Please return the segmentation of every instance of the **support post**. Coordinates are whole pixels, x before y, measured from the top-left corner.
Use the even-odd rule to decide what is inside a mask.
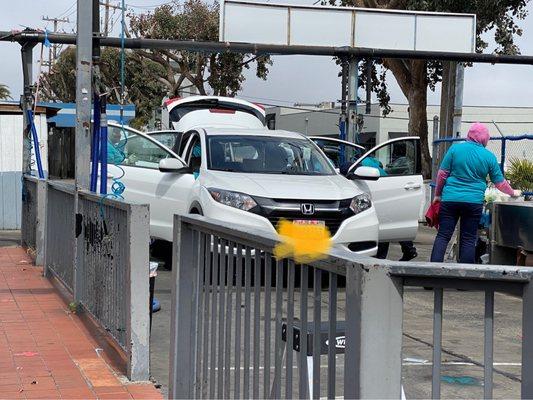
[[[401,278],[390,277],[385,267],[366,269],[360,264],[353,264],[347,267],[346,300],[347,319],[346,323],[345,388],[344,398],[401,398],[402,341],[403,301],[403,290]],[[376,332],[384,333],[376,336]]]
[[[195,393],[194,388],[196,365],[196,346],[197,334],[196,329],[197,307],[197,297],[199,286],[197,279],[198,257],[198,248],[199,244],[198,235],[188,224],[182,222],[180,217],[175,214],[174,219],[173,248],[173,259],[171,297],[171,324],[169,382],[169,398],[193,398]]]
[[[43,179],[39,179],[37,182],[37,202],[36,206],[37,208],[36,212],[37,216],[36,221],[36,237],[36,241],[35,245],[36,249],[36,254],[35,265],[44,265],[45,257],[46,224],[47,204],[47,181]]]
[[[135,205],[130,205],[128,229],[128,271],[128,295],[127,299],[129,304],[127,341],[129,358],[127,374],[131,381],[147,381],[149,377],[149,358],[150,316],[149,309],[151,305],[149,301],[149,226],[150,218],[148,205]]]
[[[433,138],[432,147],[432,167],[431,184],[432,182],[431,189],[431,196],[430,200],[432,201],[435,195],[435,188],[432,184],[436,184],[437,173],[439,168],[438,159],[438,154],[439,144],[434,142],[439,138],[439,118],[436,114],[433,118],[433,131],[432,140]]]
[[[26,174],[31,172],[31,131],[28,116],[28,110],[32,110],[33,100],[32,90],[33,74],[33,49],[36,43],[26,42],[21,47],[23,78],[23,95],[22,99],[23,119],[23,142],[22,173]]]
[[[464,64],[460,63],[456,65],[455,78],[455,86],[454,99],[453,116],[452,131],[454,137],[460,137],[461,135],[462,112],[463,104],[464,77]]]
[[[521,375],[522,379],[521,386],[521,398],[524,399],[533,398],[533,312],[533,282],[530,282],[524,285],[523,294],[522,321],[522,368]]]
[[[457,66],[457,62],[446,62],[443,66],[443,74],[441,94],[440,120],[439,133],[439,138],[454,137],[453,130],[453,119],[455,99],[456,74]],[[438,146],[437,159],[437,165],[439,164],[451,144],[443,143]]]
[[[372,68],[373,60],[371,59],[367,59],[366,70],[366,84],[365,82],[366,90],[366,105],[365,114],[371,114],[371,104],[372,82]]]
[[[341,62],[341,111],[339,121],[339,138],[342,140],[346,140],[347,126],[347,103],[348,69],[348,63],[346,59],[342,59]],[[339,165],[344,164],[345,160],[345,146],[341,144],[340,148],[339,161]]]
[[[81,216],[79,212],[79,190],[89,190],[90,180],[91,113],[92,83],[93,17],[94,2],[99,0],[87,1],[77,1],[77,35],[76,58],[76,116],[75,139],[75,184],[76,190],[74,204],[75,221],[73,236],[77,242],[83,239],[78,238],[78,228],[81,223]],[[79,302],[81,293],[80,257],[79,244],[74,247],[74,274],[73,295],[75,302]]]
[[[91,137],[90,131],[91,121],[92,79],[92,56],[93,34],[93,2],[97,0],[91,1],[77,1],[77,35],[76,58],[76,119],[75,142],[75,176],[77,189],[88,190],[89,186],[90,155]]]
[[[32,109],[32,91],[33,51],[34,43],[27,42],[22,45],[21,50],[23,77],[23,95],[21,98],[21,105],[23,112],[23,127],[22,166],[22,175],[31,173],[31,131],[27,111]],[[35,227],[31,227],[24,223],[26,220],[25,211],[25,207],[21,207],[21,229],[22,245],[24,245],[24,238],[28,237],[27,233],[27,229],[35,229]],[[24,193],[26,193],[25,180],[22,178],[22,200],[24,203],[25,199]]]
[[[358,143],[357,120],[357,114],[358,86],[358,79],[359,59],[351,59],[349,62],[348,95],[348,111],[347,134],[347,141],[354,143]]]

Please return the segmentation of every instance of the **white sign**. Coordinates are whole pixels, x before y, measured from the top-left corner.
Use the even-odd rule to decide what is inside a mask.
[[[237,42],[284,45],[325,46],[339,47],[344,46],[396,50],[410,50],[475,53],[475,38],[476,16],[472,14],[454,14],[358,8],[292,5],[231,0],[222,0],[221,4],[219,40],[225,42]]]

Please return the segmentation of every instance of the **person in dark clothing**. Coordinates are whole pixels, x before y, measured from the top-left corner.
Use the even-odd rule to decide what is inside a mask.
[[[402,256],[399,261],[409,261],[417,257],[418,255],[417,251],[414,245],[413,241],[400,241],[399,243],[401,247],[402,252]],[[390,242],[382,242],[378,244],[378,251],[375,258],[381,259],[385,259],[387,258]]]

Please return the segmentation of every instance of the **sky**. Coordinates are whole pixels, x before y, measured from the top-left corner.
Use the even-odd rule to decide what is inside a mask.
[[[323,101],[334,101],[340,99],[340,80],[338,76],[339,68],[330,57],[294,56],[273,56],[274,65],[270,67],[270,72],[266,82],[255,77],[253,68],[245,73],[246,79],[240,97],[249,100],[272,104],[315,103]],[[533,66],[479,64],[465,70],[464,97],[464,105],[533,106]],[[74,0],[18,0],[9,3],[9,7],[3,7],[0,16],[0,30],[23,29],[27,27],[51,29],[52,24],[41,19],[43,16],[68,18],[71,22],[60,24],[59,29],[68,32],[75,32],[76,8]],[[22,72],[20,58],[20,47],[17,43],[0,42],[0,83],[7,84],[11,90],[13,98],[18,99],[22,91]],[[516,39],[523,55],[533,55],[533,2],[528,7],[531,15],[519,23],[523,29],[523,36]],[[138,12],[151,10],[154,6],[165,2],[165,0],[131,0],[131,6]],[[392,103],[407,103],[405,98],[396,84],[391,73],[388,77]],[[34,77],[38,75],[40,55],[40,45],[34,49]],[[439,86],[436,92],[428,92],[428,104],[439,104],[440,100]],[[117,35],[120,23],[118,11],[111,18],[115,23],[114,31]],[[282,3],[313,4],[313,0],[286,0]],[[117,5],[118,0],[110,0]]]

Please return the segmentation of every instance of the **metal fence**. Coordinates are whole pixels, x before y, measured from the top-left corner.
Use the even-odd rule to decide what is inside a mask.
[[[76,241],[77,261],[74,288],[74,297],[110,334],[129,357],[128,368],[128,376],[133,380],[148,380],[149,374],[149,210],[147,205],[137,205],[98,196],[88,192],[78,192],[78,212],[76,220]]]
[[[335,248],[327,260],[299,265],[290,260],[274,261],[271,253],[277,241],[274,237],[245,229],[225,227],[202,217],[175,217],[174,221],[174,259],[172,283],[170,394],[171,398],[311,398],[343,396],[347,398],[397,398],[401,397],[403,294],[404,286],[430,287],[434,289],[432,398],[440,398],[443,288],[456,288],[483,291],[485,295],[484,332],[484,398],[492,398],[494,292],[503,292],[523,298],[522,355],[522,398],[533,398],[533,296],[532,269],[514,267],[392,262],[357,256]]]
[[[75,185],[62,183],[59,181],[48,181],[47,199],[46,210],[47,216],[46,233],[45,256],[45,276],[51,275],[60,280],[63,285],[72,293],[74,285],[74,238],[75,216],[74,208],[75,198]]]

